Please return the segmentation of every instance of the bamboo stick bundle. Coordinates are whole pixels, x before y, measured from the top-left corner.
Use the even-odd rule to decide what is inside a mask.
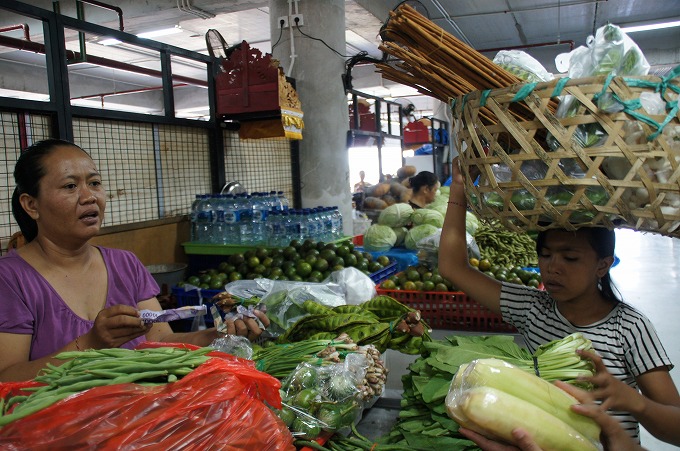
[[[478,90],[503,88],[526,82],[496,64],[488,58],[445,31],[406,4],[402,4],[399,8],[390,12],[390,19],[381,33],[383,41],[379,49],[399,60],[399,64],[380,63],[375,66],[387,79],[416,88],[419,92],[435,97],[446,103],[460,96]],[[531,118],[534,114],[524,103],[510,105],[511,113],[518,118]],[[496,123],[495,115],[485,107],[480,115],[485,122]],[[549,107],[553,112],[556,108],[556,102],[551,99]]]

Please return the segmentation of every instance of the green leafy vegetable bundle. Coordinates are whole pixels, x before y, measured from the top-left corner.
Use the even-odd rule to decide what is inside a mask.
[[[380,353],[389,348],[408,354],[420,354],[422,342],[430,341],[429,328],[421,318],[420,312],[407,306],[388,296],[378,296],[360,305],[345,305],[329,308],[309,300],[302,305],[310,313],[298,321],[277,339],[277,343],[292,343],[304,340],[334,340],[340,333],[345,333],[358,345],[374,344]]]
[[[483,336],[452,336],[442,340],[424,343],[425,353],[409,366],[410,373],[402,377],[404,391],[402,396],[400,413],[398,421],[390,433],[382,442],[410,446],[414,451],[438,449],[478,449],[476,445],[458,433],[459,425],[447,415],[445,402],[452,380],[460,365],[482,358],[498,358],[533,374],[537,368],[540,377],[548,381],[561,380],[574,384],[579,375],[589,375],[593,373],[592,364],[576,355],[576,349],[592,349],[592,344],[580,334],[573,334],[562,339],[542,345],[534,355],[515,343],[514,337],[505,335]],[[538,364],[534,368],[534,356]]]

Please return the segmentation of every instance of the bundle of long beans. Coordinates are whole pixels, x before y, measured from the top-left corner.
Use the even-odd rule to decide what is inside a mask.
[[[395,10],[390,12],[390,19],[381,33],[383,41],[379,49],[401,61],[394,65],[384,62],[376,65],[378,69],[386,78],[414,88],[420,92],[445,102],[476,90],[504,88],[525,82],[501,67],[485,56],[436,25],[407,4],[402,4]],[[520,118],[530,118],[534,115],[524,104],[518,103],[513,113]],[[480,112],[481,118],[489,123],[496,123],[495,115],[485,107]]]

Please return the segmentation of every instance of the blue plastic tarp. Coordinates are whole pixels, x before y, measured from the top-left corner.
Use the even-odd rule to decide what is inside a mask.
[[[397,262],[397,270],[398,272],[406,270],[410,266],[416,266],[418,263],[417,251],[399,247],[395,247],[388,251],[370,252],[371,255],[375,258],[382,255],[385,255]],[[363,247],[361,251],[364,251]]]

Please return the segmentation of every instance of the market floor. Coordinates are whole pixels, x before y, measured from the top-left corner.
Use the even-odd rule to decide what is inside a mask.
[[[621,260],[612,270],[612,278],[619,289],[624,300],[639,309],[652,321],[671,360],[677,367],[670,372],[676,385],[680,389],[680,332],[678,325],[680,318],[680,240],[628,230],[617,230],[616,256]],[[401,375],[405,373],[408,365],[415,358],[388,350],[385,356],[387,365],[390,370],[387,383],[385,396],[373,408],[365,412],[364,418],[359,425],[359,431],[372,438],[380,436],[388,433],[398,414],[399,401],[401,389]],[[641,435],[642,444],[648,451],[671,451],[679,448],[658,441],[643,429]],[[433,335],[435,339],[459,332],[436,330]]]

